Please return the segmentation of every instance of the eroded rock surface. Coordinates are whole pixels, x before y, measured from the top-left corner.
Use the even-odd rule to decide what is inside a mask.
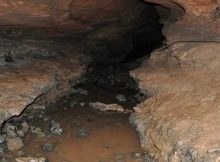
[[[219,161],[220,157],[219,153],[220,147],[219,138],[219,122],[218,118],[219,114],[219,57],[220,46],[219,35],[219,1],[205,0],[198,1],[190,0],[183,1],[179,0],[170,1],[170,0],[147,0],[145,1],[159,4],[170,9],[169,11],[158,6],[158,11],[162,17],[161,21],[164,25],[163,32],[167,39],[167,46],[155,51],[151,54],[151,58],[143,63],[142,67],[132,72],[131,75],[139,81],[139,86],[150,98],[135,108],[136,112],[131,118],[131,122],[135,124],[140,135],[142,145],[153,158],[159,161],[173,162],[186,161]]]
[[[6,120],[12,116],[19,115],[27,106],[35,101],[39,97],[43,95],[50,101],[54,101],[57,97],[61,96],[68,91],[71,85],[69,84],[70,82],[78,79],[84,71],[85,66],[81,63],[79,54],[72,55],[70,56],[64,56],[60,59],[54,58],[50,58],[38,60],[35,59],[22,61],[22,63],[18,63],[14,62],[0,67],[0,80],[1,78],[0,87],[0,123],[2,123]]]
[[[172,47],[162,51],[154,52],[149,60],[144,62],[142,67],[132,72],[132,76],[138,80],[141,89],[145,91],[151,97],[135,108],[136,113],[131,117],[131,121],[137,126],[137,130],[140,134],[141,141],[142,145],[150,155],[159,161],[170,162],[178,162],[203,161],[210,162],[219,160],[220,156],[219,152],[220,148],[220,129],[219,114],[220,116],[219,99],[220,95],[219,90],[220,77],[219,65],[220,57],[219,53],[220,49],[219,44],[211,43],[200,43],[180,43]]]
[[[219,28],[220,25],[219,20],[219,9],[220,1],[218,0],[212,1],[214,0],[201,0],[197,1],[193,0],[145,0],[145,1],[154,3],[159,4],[165,7],[170,9],[169,14],[163,22],[165,25],[165,29],[164,27],[163,32],[167,37],[168,43],[178,41],[190,41],[201,40],[205,41],[210,40],[216,40],[219,36],[220,33]],[[166,15],[163,11],[162,17],[164,18]]]

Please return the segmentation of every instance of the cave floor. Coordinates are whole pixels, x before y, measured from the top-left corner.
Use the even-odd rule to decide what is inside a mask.
[[[23,139],[24,145],[21,149],[12,151],[7,151],[5,157],[12,160],[12,161],[20,156],[29,157],[45,157],[51,162],[123,162],[142,162],[146,161],[145,156],[147,156],[141,147],[138,135],[134,128],[129,123],[129,115],[133,112],[132,108],[138,103],[138,98],[141,95],[135,90],[130,89],[123,86],[118,86],[114,85],[110,86],[102,85],[102,86],[91,83],[75,85],[70,95],[66,96],[55,103],[48,106],[34,104],[33,107],[24,112],[20,117],[12,119],[9,123],[16,125],[20,126],[23,121],[27,122],[29,126],[29,130],[22,139]],[[97,102],[108,104],[116,104],[121,106],[126,110],[123,112],[119,112],[113,111],[103,112],[92,109],[89,103],[94,103]],[[55,122],[55,125],[51,126],[51,122]],[[45,144],[50,145],[45,148]],[[59,127],[55,127],[57,123]],[[117,98],[117,96],[122,96]]]

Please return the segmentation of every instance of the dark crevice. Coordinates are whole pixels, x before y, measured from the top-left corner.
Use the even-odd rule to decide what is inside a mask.
[[[155,49],[160,47],[162,45],[163,41],[165,38],[162,34],[162,30],[163,26],[160,22],[161,17],[159,16],[155,7],[157,7],[155,5],[151,4],[145,4],[149,6],[147,13],[145,12],[142,14],[148,14],[148,15],[143,22],[145,22],[144,24],[133,31],[132,41],[133,47],[131,51],[127,54],[123,61],[125,63],[134,61],[139,58],[146,56],[149,57],[151,52]]]

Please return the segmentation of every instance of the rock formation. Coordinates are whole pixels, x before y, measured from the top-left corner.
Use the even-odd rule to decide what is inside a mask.
[[[2,0],[0,4],[0,76],[1,80],[0,85],[0,125],[6,120],[13,116],[18,115],[28,106],[43,96],[50,101],[67,93],[68,89],[85,71],[86,66],[90,60],[89,54],[92,54],[95,60],[108,60],[110,55],[114,58],[113,53],[118,57],[114,60],[119,60],[125,56],[127,52],[131,50],[134,31],[137,27],[140,31],[145,30],[147,22],[146,15],[151,14],[152,7],[148,7],[136,0],[120,0],[108,0],[104,1],[84,0],[30,0],[26,1],[20,0]]]
[[[219,54],[220,48],[220,13],[220,0],[144,0],[158,5],[156,10],[161,17],[160,21],[164,24],[163,33],[166,38],[166,46],[156,50],[152,53],[150,59],[144,61],[141,67],[130,73],[139,83],[140,88],[151,97],[135,108],[136,112],[131,117],[131,122],[135,124],[140,135],[142,145],[150,156],[160,162],[220,161],[220,135],[219,120],[220,110],[219,106],[220,58]],[[0,24],[1,28],[0,35],[1,44],[0,51],[0,124],[14,115],[18,115],[28,106],[43,96],[51,101],[67,92],[70,85],[70,81],[75,82],[83,73],[88,62],[83,61],[88,52],[94,54],[94,60],[109,60],[120,53],[116,60],[123,58],[127,52],[133,48],[131,43],[136,30],[142,30],[139,34],[150,33],[146,27],[148,20],[145,13],[150,13],[152,8],[148,7],[136,0],[61,0],[1,0],[0,5]],[[59,40],[65,40],[62,44]]]
[[[218,116],[220,115],[219,98],[219,84],[220,80],[219,75],[219,57],[220,46],[219,33],[219,1],[207,0],[202,0],[198,1],[190,0],[183,1],[179,0],[169,1],[171,0],[157,0],[149,2],[157,3],[165,7],[170,9],[170,14],[165,21],[164,32],[166,36],[168,45],[153,52],[150,59],[145,61],[140,68],[131,72],[132,76],[138,80],[140,88],[151,97],[139,105],[135,108],[136,113],[131,116],[131,122],[135,124],[140,135],[142,145],[147,151],[150,156],[160,162],[211,162],[220,160],[220,145],[219,141],[220,137],[219,131],[220,129]],[[159,12],[165,12],[159,6]]]

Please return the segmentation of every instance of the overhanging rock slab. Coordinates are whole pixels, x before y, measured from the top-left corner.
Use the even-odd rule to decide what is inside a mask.
[[[151,97],[136,107],[135,112],[130,118],[132,123],[135,124],[140,135],[142,145],[146,150],[150,156],[161,162],[211,162],[220,160],[220,122],[219,118],[220,114],[220,70],[219,66],[220,56],[219,54],[220,48],[218,44],[183,44],[173,50],[171,49],[153,53],[151,58],[142,65],[142,67],[132,72],[132,76],[138,80],[140,88],[151,96]]]
[[[28,60],[24,61],[21,63],[11,63],[0,67],[0,125],[6,120],[13,116],[19,115],[24,109],[42,95],[47,94],[48,100],[52,100],[63,95],[67,93],[71,85],[70,82],[73,81],[73,82],[80,78],[83,73],[85,69],[85,65],[82,64],[80,60],[81,55],[73,54],[69,56],[64,56],[61,58],[47,58],[42,60],[38,59]]]

